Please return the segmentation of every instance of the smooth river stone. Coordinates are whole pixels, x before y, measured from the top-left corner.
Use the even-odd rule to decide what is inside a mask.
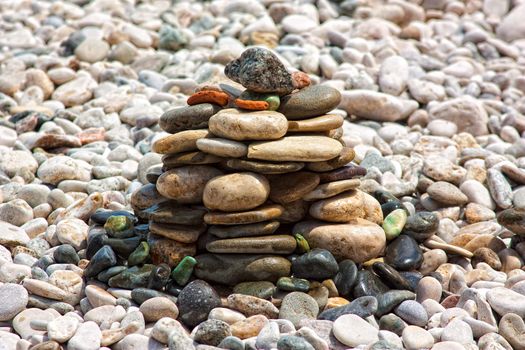
[[[380,121],[384,122],[389,121],[394,122],[400,120],[405,119],[419,107],[416,101],[404,99],[384,93],[368,90],[355,89],[355,90],[344,91],[342,97],[341,106],[349,115],[353,115],[365,119]]]
[[[218,163],[223,159],[217,156],[202,152],[198,151],[188,152],[172,154],[165,155],[162,159],[164,166],[168,169],[179,167],[185,165],[202,165]]]
[[[343,148],[342,144],[338,141],[328,137],[318,136],[288,136],[279,140],[273,141],[254,142],[249,145],[248,158],[272,161],[281,161],[314,162],[325,161],[337,157],[341,152]]]
[[[169,133],[176,133],[181,131],[208,128],[208,120],[221,109],[221,107],[213,104],[205,103],[206,104],[201,104],[173,109],[166,112],[160,117],[159,124],[163,130]]]
[[[288,121],[288,132],[316,132],[327,131],[339,128],[343,125],[344,118],[339,115],[322,115],[324,116],[314,117],[314,118],[296,121]]]
[[[333,333],[340,342],[348,346],[353,348],[359,345],[367,345],[375,342],[379,340],[378,335],[379,330],[377,329],[365,320],[357,315],[351,314],[341,315],[338,319],[336,319],[333,325]]]
[[[350,190],[355,189],[360,186],[361,182],[359,179],[351,179],[347,180],[336,181],[324,184],[319,185],[312,191],[303,196],[303,200],[308,201],[313,201],[333,197],[339,194]]]
[[[167,201],[153,205],[144,211],[148,219],[158,223],[188,225],[201,225],[204,221],[204,216],[207,211],[205,208],[201,208],[181,206],[172,201]]]
[[[268,235],[274,233],[280,225],[279,221],[269,221],[267,222],[263,222],[251,224],[231,226],[210,226],[208,229],[208,233],[220,238],[227,238],[248,237],[255,236]]]
[[[317,248],[325,249],[331,252],[338,261],[349,259],[357,263],[361,263],[377,257],[381,255],[385,248],[386,240],[384,230],[378,225],[365,219],[354,219],[344,224],[328,224],[316,221],[303,222],[294,226],[293,233],[299,233],[303,235],[312,249]]]
[[[195,275],[199,278],[209,281],[233,286],[241,282],[250,281],[269,281],[274,283],[281,277],[290,276],[291,264],[289,260],[283,257],[268,255],[238,254],[203,254],[195,257],[198,263],[195,268]]]
[[[208,209],[229,212],[243,211],[255,208],[263,204],[267,199],[270,192],[270,185],[267,179],[263,175],[247,172],[245,173],[236,173],[215,177],[206,184],[203,194],[203,203]]]
[[[179,242],[160,236],[149,234],[147,241],[150,247],[150,256],[153,263],[157,265],[162,263],[166,263],[171,267],[175,267],[186,255],[194,256],[196,253],[196,244],[187,244]]]
[[[247,140],[274,140],[283,137],[286,133],[288,127],[288,123],[286,117],[280,113],[272,111],[245,112],[235,109],[224,109],[219,112],[210,118],[209,123],[209,128],[210,132],[217,136],[238,141]]]
[[[269,50],[259,47],[253,47],[244,51],[240,57],[229,62],[224,68],[224,72],[227,77],[245,87],[251,91],[261,93],[275,93],[279,95],[284,95],[292,92],[294,88],[292,76],[286,69],[284,65],[274,53]]]
[[[305,163],[293,162],[288,162],[272,163],[261,161],[247,160],[235,159],[231,159],[226,162],[226,166],[232,169],[237,170],[246,171],[250,171],[263,174],[282,174],[299,171],[304,167]]]
[[[280,106],[278,111],[284,114],[287,118],[292,120],[301,119],[305,119],[325,114],[336,108],[339,104],[341,100],[341,95],[339,91],[331,87],[323,85],[314,85],[302,89],[295,93],[282,97]]]
[[[207,213],[204,217],[205,223],[212,225],[228,225],[247,224],[256,223],[279,218],[284,213],[284,208],[279,205],[265,205],[250,211],[231,213],[213,212]]]
[[[521,236],[525,236],[525,208],[512,208],[501,211],[498,215],[497,218],[498,223],[514,233]]]
[[[216,176],[222,175],[221,171],[213,167],[204,165],[195,165],[193,166],[185,166],[167,171],[160,176],[157,182],[156,187],[159,193],[163,196],[167,198],[176,200],[179,203],[201,203],[202,197],[206,183]]]
[[[411,236],[405,235],[400,235],[389,244],[385,253],[385,262],[397,270],[406,271],[416,269],[420,267],[423,261],[423,254],[417,242]]]
[[[270,178],[270,187],[271,189],[269,197],[272,201],[282,204],[286,203],[290,203],[298,200],[315,188],[319,184],[320,180],[317,174],[309,172],[296,172],[294,173],[286,174]]]
[[[336,169],[340,168],[346,165],[352,161],[355,157],[355,153],[353,149],[348,147],[344,147],[340,154],[336,157],[332,159],[326,161],[320,162],[308,163],[306,166],[308,170],[319,172],[332,171]]]
[[[286,235],[270,235],[272,236],[249,237],[226,239],[219,240],[211,242],[206,245],[207,250],[212,253],[234,253],[257,254],[290,254],[294,252],[296,247],[296,241],[292,236]]]
[[[243,143],[231,140],[219,138],[202,138],[196,141],[196,146],[199,150],[203,152],[221,157],[232,158],[236,158],[245,157],[248,152],[248,146]]]
[[[209,130],[205,129],[198,130],[188,130],[179,132],[175,134],[169,135],[161,138],[155,141],[152,146],[152,151],[161,154],[166,154],[184,152],[196,150],[197,148],[196,142],[200,139],[205,138],[210,136]]]
[[[192,243],[196,242],[199,237],[202,233],[206,231],[206,225],[199,225],[201,226],[191,225],[163,224],[162,223],[150,222],[149,227],[150,232],[157,235],[177,241],[183,243]]]
[[[383,218],[381,207],[379,203],[376,199],[364,192],[359,190],[352,190],[333,197],[315,202],[310,207],[309,212],[312,217],[320,220],[332,222],[347,222],[353,219],[360,218],[368,220],[377,224],[382,224]]]
[[[366,175],[367,171],[365,168],[358,166],[353,165],[349,165],[337,169],[332,171],[321,173],[320,174],[321,183],[324,183],[336,181],[350,179],[357,177]]]

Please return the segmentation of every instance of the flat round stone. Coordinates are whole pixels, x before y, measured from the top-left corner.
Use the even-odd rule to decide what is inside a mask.
[[[226,166],[230,168],[235,170],[250,171],[263,174],[281,174],[299,171],[304,167],[304,163],[293,162],[289,162],[271,163],[262,161],[248,160],[235,159],[231,159],[226,162]]]
[[[213,167],[204,165],[195,165],[193,166],[185,166],[167,171],[160,176],[157,182],[156,187],[159,193],[166,198],[173,199],[180,203],[201,203],[204,187],[208,181],[217,176],[222,175],[222,172]]]
[[[203,194],[203,203],[208,209],[225,211],[230,212],[249,210],[257,207],[263,204],[267,199],[270,192],[270,186],[268,181],[263,175],[247,172],[245,173],[236,173],[215,177],[206,184]]]
[[[341,180],[319,185],[312,191],[303,196],[303,200],[308,201],[313,201],[333,197],[339,194],[359,187],[362,182],[358,179],[350,179],[348,180]]]
[[[378,329],[375,328],[365,320],[357,315],[351,314],[343,315],[336,319],[333,325],[333,334],[340,342],[350,347],[356,347],[360,345],[367,345],[372,343],[378,341]]]
[[[382,254],[385,247],[386,241],[385,235],[383,229],[378,225],[363,219],[355,219],[343,224],[328,224],[321,222],[303,222],[296,224],[293,229],[293,233],[301,233],[305,238],[312,249],[317,248],[325,249],[331,252],[338,261],[349,259],[357,263],[361,263],[377,257]]]
[[[195,275],[199,278],[228,285],[235,285],[241,282],[250,281],[269,281],[274,283],[281,277],[290,275],[291,264],[289,260],[284,257],[272,255],[234,254],[203,254],[195,257],[198,262],[195,269]]]
[[[379,202],[365,192],[358,190],[351,190],[333,197],[315,202],[310,207],[309,212],[314,218],[325,221],[334,222],[346,222],[353,219],[358,218],[366,219],[381,225],[383,220],[382,211]]]
[[[284,208],[279,205],[266,205],[250,211],[232,213],[210,212],[205,215],[204,219],[207,224],[218,225],[226,225],[247,224],[261,222],[278,218],[284,213]]]
[[[171,201],[165,201],[148,208],[143,212],[147,215],[148,219],[158,223],[188,225],[199,225],[203,223],[203,218],[207,210],[204,208],[181,206],[175,202]]]
[[[220,238],[230,238],[245,237],[258,236],[269,235],[275,232],[280,225],[279,221],[269,221],[267,222],[263,222],[251,224],[231,226],[210,226],[208,229],[208,233]]]
[[[163,130],[169,133],[176,133],[181,131],[208,128],[208,120],[216,113],[221,110],[221,107],[213,104],[205,103],[192,106],[189,106],[173,109],[166,112],[160,117],[159,124]]]
[[[323,172],[332,171],[342,167],[346,165],[352,161],[355,157],[355,153],[353,149],[348,147],[343,147],[341,153],[336,157],[326,161],[320,162],[316,162],[308,163],[306,166],[308,170],[319,172]],[[337,136],[332,138],[337,139]]]
[[[294,252],[296,247],[296,241],[292,236],[286,235],[272,235],[270,236],[236,238],[219,240],[211,242],[206,245],[207,250],[212,253],[229,253],[274,254],[290,254]]]
[[[157,235],[177,241],[183,243],[192,243],[196,242],[199,237],[206,229],[206,225],[195,226],[171,224],[161,224],[163,223],[150,222],[149,226],[150,232]]]
[[[289,119],[295,120],[298,119],[305,119],[325,114],[336,108],[341,101],[341,95],[339,91],[331,87],[323,85],[314,85],[302,89],[297,92],[282,97],[280,107],[278,111],[284,114]]]
[[[218,163],[223,159],[215,155],[210,154],[198,151],[194,152],[190,152],[171,154],[165,155],[162,160],[164,166],[168,168],[168,169],[185,165],[202,165],[209,164]]]
[[[358,166],[351,165],[347,166],[332,171],[320,174],[321,183],[324,183],[336,181],[350,179],[357,177],[366,175],[366,169],[362,167]]]
[[[273,177],[270,178],[270,199],[275,202],[283,204],[284,203],[290,203],[299,200],[306,194],[312,190],[318,185],[320,180],[318,174],[307,172],[296,172]]]
[[[341,152],[343,148],[342,144],[336,140],[322,136],[288,136],[279,140],[271,141],[254,142],[249,145],[248,154],[248,158],[272,161],[287,161],[312,162],[325,161],[337,157]]]
[[[224,109],[219,112],[210,118],[209,123],[210,132],[217,136],[238,141],[247,140],[272,140],[281,138],[285,135],[288,127],[288,122],[283,114],[273,111],[242,112],[236,109]]]
[[[218,138],[202,138],[196,141],[196,146],[199,150],[203,152],[221,157],[236,158],[245,157],[248,152],[248,146],[240,142],[235,141],[226,139]]]
[[[498,214],[497,219],[499,224],[500,224],[514,233],[520,236],[525,236],[525,208],[511,208],[502,211]]]
[[[327,131],[339,128],[343,125],[344,118],[342,116],[333,114],[334,115],[325,115],[308,119],[296,121],[288,121],[288,132],[316,132]]]
[[[152,148],[153,152],[163,154],[176,153],[192,151],[197,149],[196,141],[200,139],[205,138],[210,136],[209,130],[205,129],[200,129],[198,130],[188,130],[179,132],[175,134],[169,135],[161,138],[157,140],[153,143]]]

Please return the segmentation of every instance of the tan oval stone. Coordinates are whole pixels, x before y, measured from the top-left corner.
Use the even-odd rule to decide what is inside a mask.
[[[202,138],[196,141],[196,145],[199,150],[203,152],[221,157],[236,158],[245,157],[248,152],[248,146],[243,143],[231,140],[218,138]]]
[[[273,141],[254,142],[249,145],[248,154],[248,158],[272,161],[281,161],[314,162],[326,161],[339,156],[343,148],[342,144],[338,141],[328,137],[320,136],[288,136],[279,140]]]
[[[206,229],[206,225],[189,225],[167,224],[158,223],[154,222],[150,222],[149,227],[151,233],[183,243],[192,243],[196,242],[199,237]]]
[[[241,339],[246,339],[252,337],[256,337],[264,327],[269,322],[266,316],[262,315],[255,315],[239,321],[231,325],[231,329],[232,335],[237,337]]]
[[[215,135],[222,137],[239,141],[246,140],[272,140],[281,138],[285,135],[288,127],[288,123],[286,117],[279,112],[271,111],[243,112],[236,109],[223,109],[209,119],[209,130]]]
[[[350,179],[344,180],[336,181],[320,185],[310,192],[303,197],[303,200],[310,201],[329,198],[350,190],[358,188],[362,182],[358,179]]]
[[[348,147],[343,147],[341,153],[336,157],[326,161],[309,163],[306,166],[308,170],[320,172],[331,171],[337,169],[346,165],[352,161],[355,157],[355,153],[353,149]],[[338,139],[335,137],[328,136],[332,138]]]
[[[158,191],[162,196],[175,200],[180,203],[201,203],[204,187],[208,181],[217,176],[222,175],[222,172],[213,167],[204,165],[196,166],[185,166],[167,171],[158,178],[156,186]]]
[[[378,225],[367,220],[361,219],[354,219],[345,224],[326,224],[318,222],[306,222],[296,225],[293,230],[294,233],[302,233],[312,249],[317,248],[326,249],[330,251],[337,260],[350,259],[357,263],[361,263],[377,257],[383,253],[386,242],[385,234],[382,228]]]
[[[264,176],[254,173],[246,172],[248,173],[235,173],[216,177],[208,182],[205,187],[203,194],[203,203],[208,209],[225,211],[229,212],[249,210],[263,204],[267,199],[270,192],[270,186],[268,181]]]
[[[423,262],[419,270],[424,276],[430,273],[435,271],[438,267],[447,262],[448,258],[446,252],[441,249],[433,249],[428,251],[423,254]]]
[[[164,154],[184,152],[196,150],[197,146],[196,144],[197,140],[205,138],[210,136],[209,130],[205,129],[200,129],[198,130],[189,130],[183,131],[170,135],[166,136],[155,141],[152,146],[152,150],[157,153]]]
[[[316,132],[327,131],[341,127],[343,124],[344,118],[339,115],[323,115],[321,116],[303,120],[298,120],[288,121],[288,132]]]
[[[359,190],[352,190],[324,200],[318,201],[311,205],[309,212],[314,218],[331,222],[346,222],[358,218],[365,219],[381,225],[383,219],[382,212],[379,202],[366,193]]]

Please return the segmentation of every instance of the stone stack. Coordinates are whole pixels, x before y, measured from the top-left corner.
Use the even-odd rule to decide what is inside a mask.
[[[309,78],[301,71],[290,75],[275,55],[265,49],[253,48],[225,67],[229,78],[247,88],[244,92],[230,85],[208,86],[188,98],[188,106],[166,112],[160,119],[161,128],[170,134],[155,141],[152,150],[163,155],[163,167],[150,169],[148,176],[150,183],[135,193],[133,202],[137,216],[149,220],[149,235],[150,255],[154,264],[166,263],[174,268],[186,255],[196,256],[195,276],[205,280],[232,285],[245,281],[275,281],[282,277],[291,275],[290,255],[317,247],[329,250],[339,261],[348,258],[359,263],[378,256],[384,251],[385,234],[381,227],[383,217],[380,205],[373,197],[357,189],[361,182],[356,177],[366,174],[364,169],[350,164],[354,157],[353,149],[344,146],[342,139],[343,116],[328,113],[339,105],[341,97],[337,90],[327,86],[309,86]],[[365,249],[351,249],[363,246],[363,241],[369,241]]]

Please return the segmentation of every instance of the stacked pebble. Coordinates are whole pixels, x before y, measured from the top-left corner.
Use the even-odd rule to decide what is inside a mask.
[[[231,85],[222,84],[218,87],[205,87],[187,100],[190,106],[168,111],[161,118],[160,123],[164,130],[173,134],[157,139],[152,150],[163,155],[163,167],[151,169],[149,176],[152,183],[144,186],[139,192],[157,191],[154,205],[149,207],[135,201],[136,214],[149,220],[150,253],[154,264],[165,263],[173,267],[186,255],[195,255],[196,250],[209,252],[197,256],[196,276],[209,281],[234,285],[240,282],[263,280],[275,282],[281,277],[289,277],[291,264],[286,257],[296,251],[298,241],[303,252],[310,241],[315,245],[314,239],[290,236],[294,224],[304,222],[306,215],[330,222],[346,222],[354,218],[369,219],[379,224],[383,221],[380,211],[355,213],[339,208],[345,201],[361,207],[370,196],[356,189],[360,183],[355,177],[363,174],[363,168],[347,165],[354,157],[353,149],[344,147],[341,140],[343,117],[328,113],[341,102],[338,90],[324,86],[308,86],[309,78],[298,71],[291,75],[270,51],[260,48],[248,49],[238,60],[229,64],[225,70],[229,77],[248,86],[251,90],[241,91]],[[251,272],[244,268],[250,263],[261,263],[265,268]],[[384,247],[384,243],[368,253],[367,257],[376,257]],[[244,77],[240,71],[258,75],[258,83],[254,85],[252,76]],[[354,225],[374,225],[370,221],[363,220]],[[185,259],[181,264],[195,264],[194,259]],[[385,236],[376,224],[376,235]],[[330,248],[319,241],[318,248]],[[292,93],[293,87],[301,89]],[[232,104],[243,108],[231,108]]]

